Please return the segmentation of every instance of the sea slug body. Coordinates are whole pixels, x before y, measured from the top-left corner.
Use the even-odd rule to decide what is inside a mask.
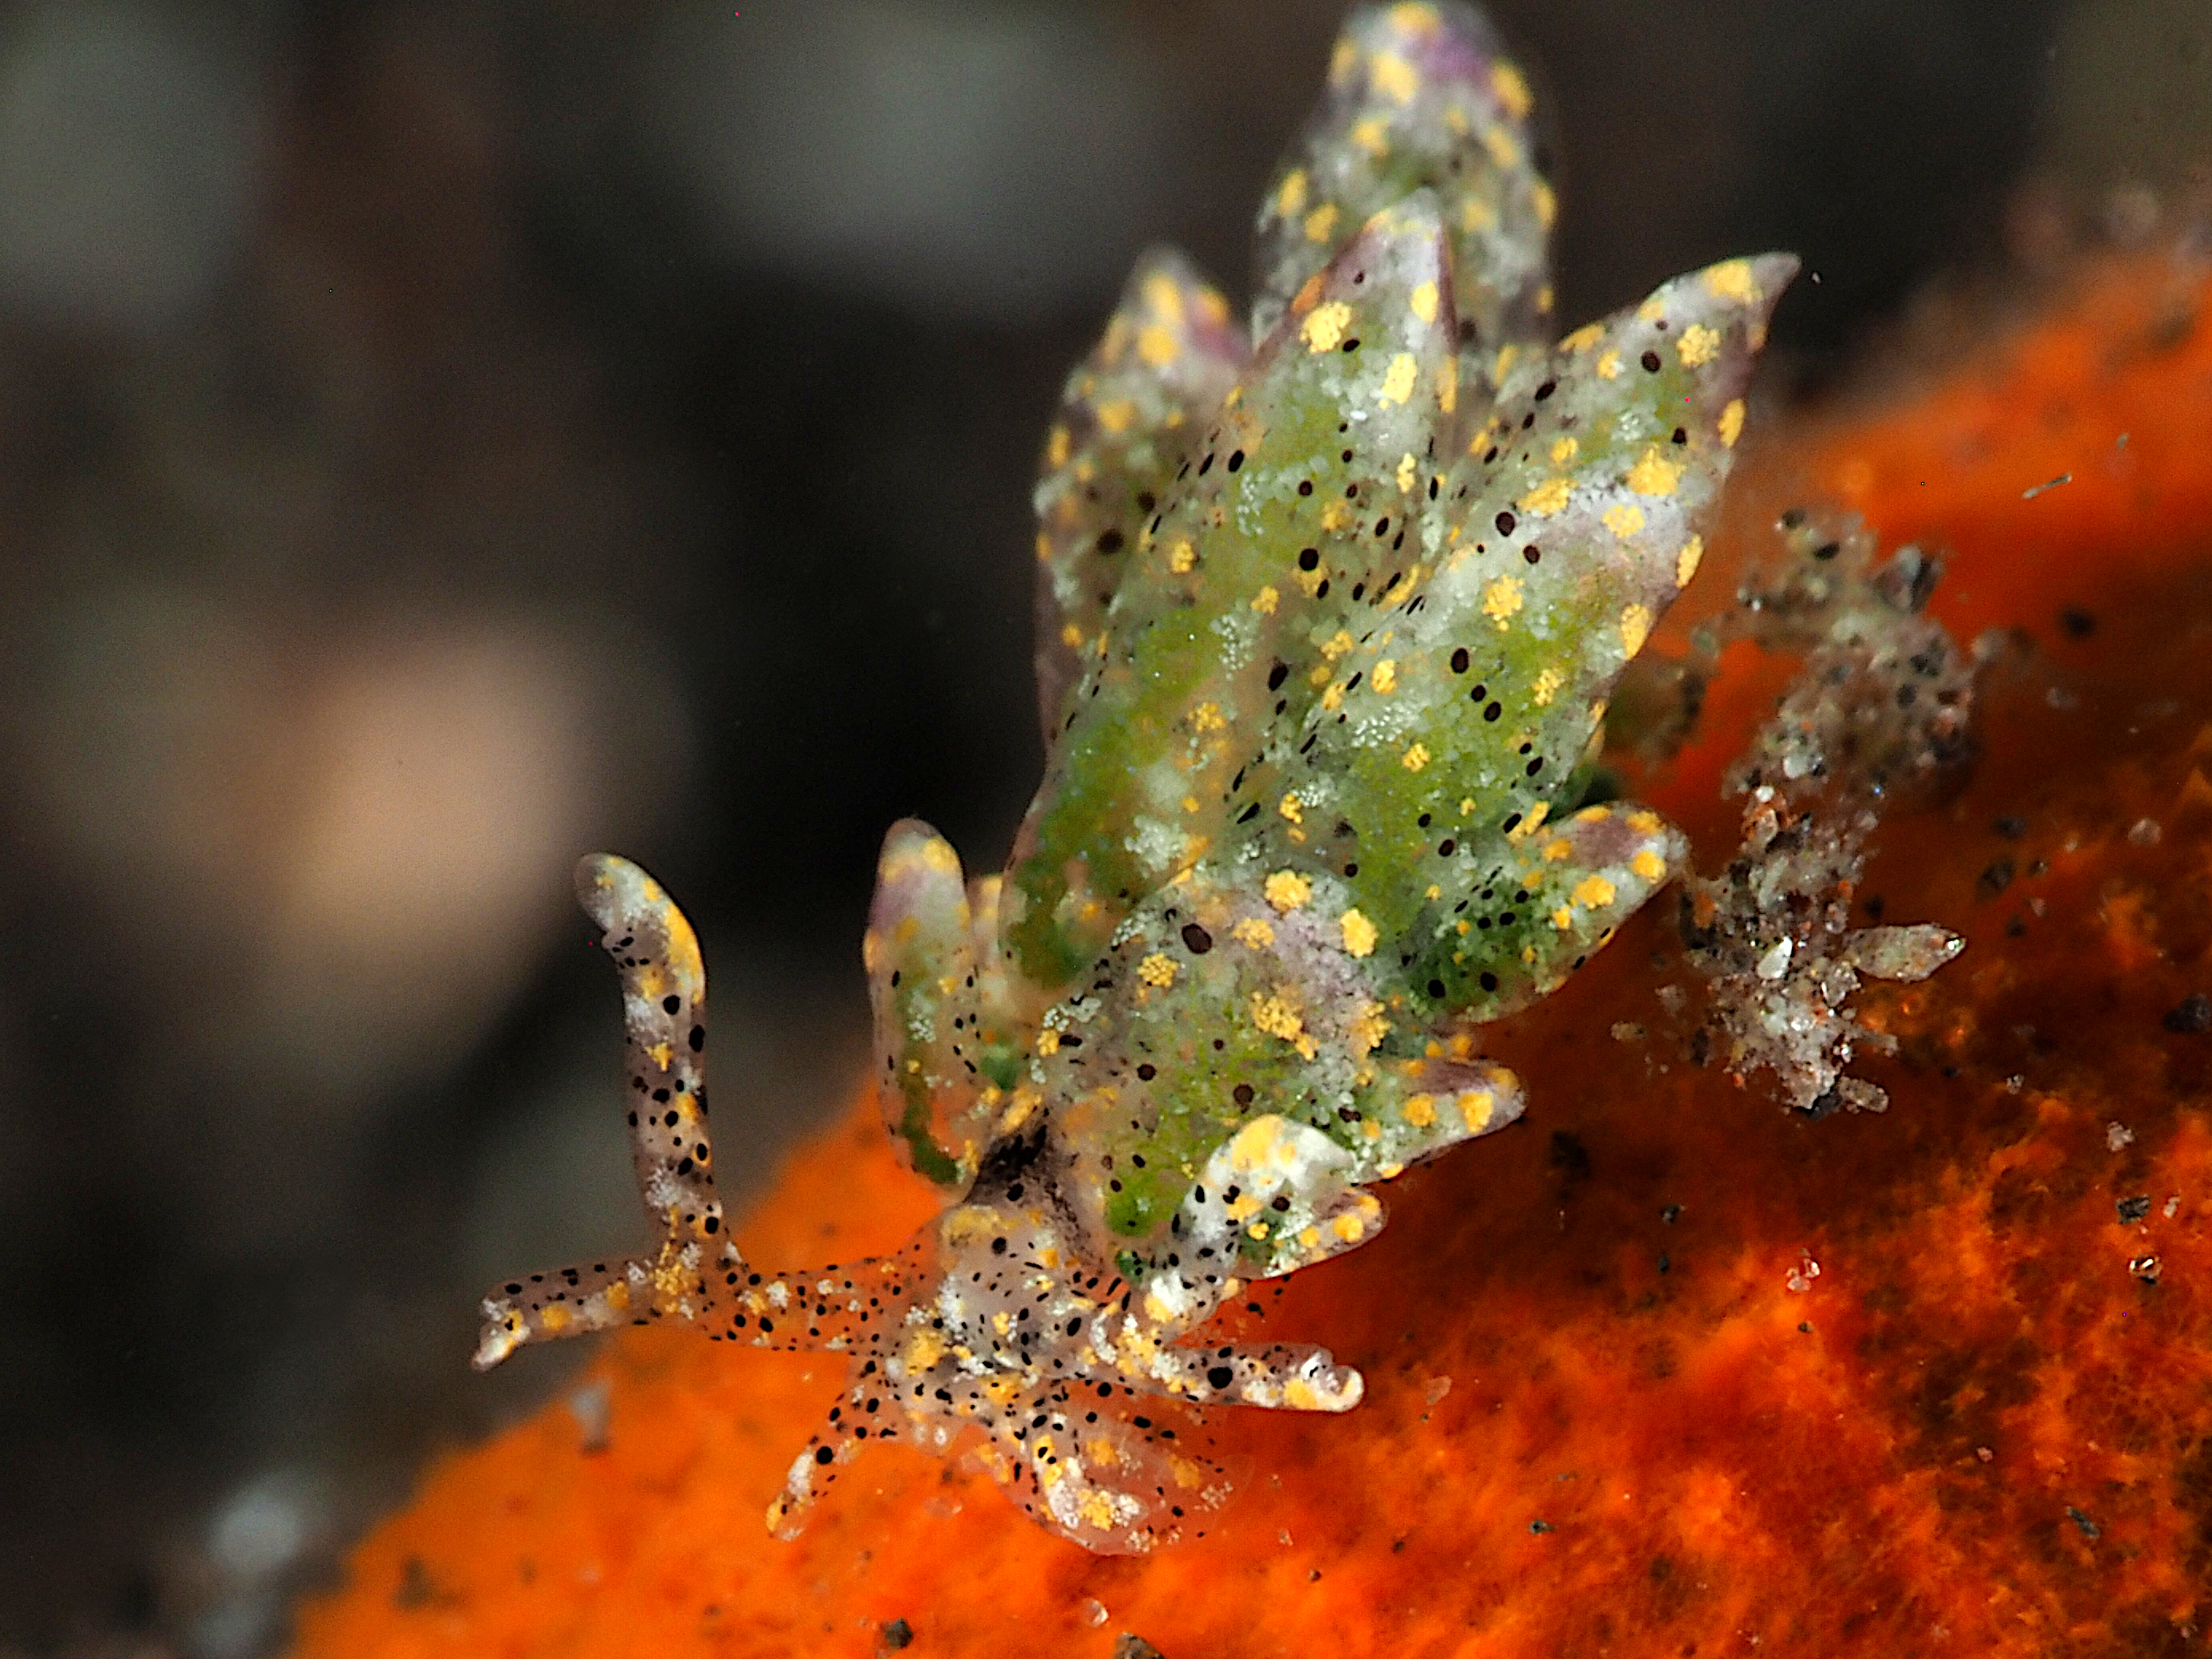
[[[1358,1404],[1362,1378],[1316,1347],[1191,1341],[1228,1298],[1374,1238],[1385,1218],[1369,1186],[1520,1115],[1521,1084],[1479,1052],[1480,1027],[1554,989],[1685,864],[1682,836],[1650,809],[1587,799],[1613,686],[1697,565],[1743,421],[1745,386],[1793,258],[1737,258],[1665,284],[1644,303],[1550,343],[1549,187],[1534,168],[1528,88],[1477,14],[1458,4],[1405,3],[1358,11],[1336,47],[1325,100],[1264,198],[1251,337],[1179,255],[1146,255],[1096,351],[1070,378],[1038,483],[1038,679],[1050,756],[1006,873],[969,881],[945,842],[910,820],[890,831],[866,943],[887,1126],[951,1207],[894,1255],[799,1273],[762,1273],[738,1254],[716,1200],[706,1116],[704,979],[691,929],[659,886],[620,859],[586,860],[578,888],[623,975],[636,1175],[663,1243],[655,1255],[516,1279],[487,1300],[482,1366],[526,1342],[647,1319],[683,1319],[723,1341],[844,1352],[851,1377],[770,1513],[787,1528],[868,1439],[969,1446],[1042,1523],[1094,1551],[1142,1552],[1194,1530],[1229,1492],[1182,1410],[1219,1402],[1340,1412]]]

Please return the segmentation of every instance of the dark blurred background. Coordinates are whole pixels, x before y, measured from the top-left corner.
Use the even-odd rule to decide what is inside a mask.
[[[866,1040],[858,945],[881,830],[919,812],[984,868],[1001,859],[1040,763],[1030,680],[1029,483],[1048,410],[1146,242],[1180,241],[1242,298],[1250,216],[1268,169],[1320,83],[1338,0],[755,0],[744,5],[351,0],[60,0],[0,9],[0,1652],[251,1659],[283,1642],[284,1608],[435,1449],[496,1426],[558,1388],[583,1353],[534,1351],[489,1380],[468,1372],[476,1295],[496,1276],[641,1242],[617,1112],[617,997],[567,895],[579,853],[619,848],[662,875],[699,923],[714,975],[724,1179],[757,1182],[779,1149],[849,1099]],[[2002,271],[2069,213],[2123,235],[2212,148],[2212,18],[2202,0],[1498,0],[1542,95],[1560,200],[1560,312],[1571,324],[1721,255],[1790,246],[1816,271],[1782,310],[1773,373],[1799,390],[1832,382],[1942,273]]]

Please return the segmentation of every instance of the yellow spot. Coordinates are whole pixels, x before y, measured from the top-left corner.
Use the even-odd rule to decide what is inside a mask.
[[[1328,76],[1333,84],[1341,84],[1358,64],[1358,51],[1351,40],[1340,37],[1337,41],[1332,53]]]
[[[1331,1221],[1331,1228],[1339,1240],[1346,1243],[1356,1243],[1367,1231],[1367,1221],[1362,1215],[1347,1212],[1338,1216]]]
[[[1319,354],[1336,349],[1344,339],[1352,316],[1351,308],[1345,301],[1338,301],[1317,307],[1308,314],[1301,326],[1300,332],[1310,352]]]
[[[1573,890],[1571,896],[1574,902],[1586,908],[1596,908],[1613,903],[1616,896],[1616,890],[1613,884],[1599,875],[1593,874],[1584,878]]]
[[[1354,125],[1349,136],[1353,143],[1373,156],[1380,157],[1388,152],[1388,122],[1381,116],[1372,116],[1361,120]]]
[[[1387,15],[1392,27],[1407,34],[1425,39],[1433,35],[1439,27],[1438,16],[1432,6],[1415,0],[1401,0],[1401,3],[1392,5]]]
[[[1718,353],[1722,338],[1717,331],[1702,325],[1692,325],[1683,334],[1677,343],[1678,356],[1686,368],[1698,368],[1713,360]]]
[[[1571,843],[1564,837],[1559,837],[1547,843],[1543,850],[1544,860],[1547,862],[1563,862],[1571,855],[1572,848]]]
[[[1403,454],[1395,472],[1395,482],[1401,493],[1410,492],[1418,477],[1418,464],[1410,452]]]
[[[1155,952],[1142,958],[1138,968],[1138,978],[1142,985],[1164,989],[1173,986],[1179,970],[1179,963],[1164,953]]]
[[[1305,1034],[1302,1017],[1291,1005],[1279,995],[1254,993],[1249,999],[1249,1012],[1253,1024],[1261,1031],[1284,1041],[1295,1043]]]
[[[1550,459],[1555,466],[1563,467],[1572,462],[1578,453],[1578,441],[1571,436],[1562,436],[1555,441],[1550,450]]]
[[[1209,324],[1217,326],[1225,323],[1228,318],[1228,306],[1225,298],[1212,288],[1202,288],[1196,292],[1194,298],[1203,319]]]
[[[1620,538],[1624,540],[1643,530],[1645,520],[1641,509],[1631,504],[1619,503],[1608,508],[1601,515],[1602,523]]]
[[[1463,797],[1459,805],[1459,811],[1463,816],[1473,813],[1476,803],[1472,797]]]
[[[1501,632],[1510,629],[1511,617],[1522,608],[1522,586],[1517,579],[1509,575],[1501,575],[1492,580],[1485,588],[1481,605],[1484,614],[1491,618]]]
[[[1595,371],[1601,378],[1608,381],[1619,377],[1621,372],[1619,353],[1617,349],[1609,349],[1600,356],[1595,365]]]
[[[1595,345],[1604,337],[1606,331],[1603,324],[1592,323],[1577,329],[1563,338],[1559,343],[1560,350],[1578,353],[1584,351]]]
[[[1463,202],[1461,212],[1463,232],[1478,233],[1495,228],[1498,222],[1497,211],[1491,204],[1479,197],[1469,197]]]
[[[1036,538],[1036,557],[1040,562],[1049,562],[1053,550],[1051,538],[1048,533],[1041,531]]]
[[[1338,205],[1332,201],[1322,204],[1308,215],[1304,222],[1304,231],[1308,241],[1322,245],[1329,240],[1338,219],[1340,211]]]
[[[1516,503],[1520,511],[1540,517],[1551,516],[1567,506],[1573,489],[1571,481],[1564,477],[1553,477],[1527,493]]]
[[[1538,289],[1535,298],[1536,309],[1542,313],[1548,314],[1553,310],[1555,304],[1555,293],[1552,285],[1547,283]]]
[[[1550,809],[1549,803],[1540,801],[1514,830],[1507,831],[1507,838],[1510,843],[1517,844],[1532,836],[1547,819]]]
[[[1169,565],[1171,573],[1179,574],[1187,574],[1195,566],[1195,550],[1188,539],[1180,539],[1170,548]]]
[[[1263,884],[1263,894],[1267,902],[1279,914],[1287,914],[1304,905],[1311,898],[1311,884],[1307,878],[1292,871],[1284,870],[1269,874]]]
[[[669,1069],[673,1055],[673,1048],[670,1043],[665,1041],[653,1046],[647,1052],[658,1069],[665,1072]]]
[[[1055,424],[1049,432],[1048,446],[1048,462],[1050,466],[1055,469],[1064,466],[1069,456],[1071,446],[1071,435],[1067,428]]]
[[[1563,676],[1556,668],[1548,666],[1539,673],[1531,688],[1532,701],[1539,707],[1548,706],[1563,683]]]
[[[1698,568],[1704,554],[1702,537],[1693,535],[1677,553],[1675,574],[1678,588],[1686,587]]]
[[[1481,133],[1481,142],[1496,166],[1502,171],[1510,172],[1518,169],[1522,163],[1522,152],[1517,141],[1508,129],[1495,125],[1486,127]]]
[[[1501,60],[1493,65],[1491,78],[1493,91],[1511,118],[1516,120],[1525,119],[1533,106],[1533,97],[1524,77],[1513,64]]]
[[[1402,1114],[1407,1121],[1417,1127],[1428,1127],[1436,1121],[1435,1103],[1431,1096],[1423,1093],[1410,1096],[1404,1103]]]
[[[1164,272],[1156,272],[1147,277],[1143,286],[1144,301],[1157,316],[1171,325],[1181,325],[1184,316],[1182,293],[1174,279]]]
[[[1731,400],[1724,408],[1718,420],[1717,429],[1725,447],[1733,448],[1740,437],[1744,423],[1746,410],[1744,400],[1740,398]]]
[[[1377,693],[1386,695],[1392,693],[1396,687],[1397,673],[1395,659],[1386,659],[1376,664],[1371,677],[1371,684]]]
[[[1272,947],[1275,936],[1271,924],[1261,918],[1250,917],[1238,921],[1231,929],[1231,936],[1238,943],[1252,949]]]
[[[1665,872],[1664,861],[1655,851],[1646,848],[1638,851],[1631,860],[1630,868],[1640,878],[1648,882],[1656,882],[1663,878]]]
[[[1457,387],[1457,365],[1455,358],[1439,362],[1437,371],[1437,397],[1440,408],[1447,416],[1455,411]]]
[[[1683,470],[1681,465],[1666,459],[1655,447],[1648,448],[1629,473],[1626,481],[1628,488],[1636,494],[1647,496],[1667,496],[1674,491]]]
[[[1354,510],[1349,501],[1339,496],[1328,502],[1321,514],[1322,528],[1333,532],[1343,531],[1352,521]]]
[[[1519,355],[1518,345],[1509,343],[1500,348],[1493,361],[1491,377],[1494,385],[1502,383],[1512,368]]]
[[[1346,910],[1339,919],[1344,948],[1348,954],[1355,957],[1364,958],[1372,953],[1379,935],[1376,926],[1356,908]]]
[[[1431,755],[1425,744],[1416,742],[1401,755],[1401,763],[1408,771],[1418,772],[1424,769],[1430,760]]]
[[[1747,306],[1757,304],[1764,297],[1755,281],[1748,262],[1741,259],[1735,259],[1713,266],[1703,274],[1704,285],[1715,296]]]
[[[1279,187],[1275,204],[1279,216],[1287,220],[1301,213],[1304,210],[1308,189],[1308,175],[1302,167],[1291,171],[1283,180]]]
[[[1424,324],[1433,323],[1437,313],[1438,295],[1436,283],[1425,280],[1415,287],[1409,298],[1409,306],[1415,317]]]
[[[1555,193],[1547,182],[1539,179],[1531,185],[1531,197],[1540,226],[1548,230],[1556,218],[1557,204]]]
[[[1632,658],[1637,655],[1648,638],[1653,618],[1650,611],[1642,605],[1633,604],[1622,610],[1620,624],[1623,647],[1626,656]]]
[[[1657,833],[1662,826],[1662,821],[1657,814],[1647,809],[1640,809],[1628,814],[1625,821],[1631,829],[1639,834],[1650,836]]]
[[[1251,610],[1263,615],[1272,615],[1277,611],[1279,597],[1277,589],[1270,585],[1262,587],[1251,602]]]
[[[1060,1045],[1060,1038],[1059,1031],[1048,1028],[1040,1033],[1036,1042],[1036,1052],[1042,1056],[1051,1056],[1057,1053]]]
[[[1409,103],[1419,88],[1419,76],[1412,65],[1395,52],[1384,52],[1376,54],[1370,65],[1370,78],[1375,87],[1400,105]]]
[[[1403,404],[1408,400],[1418,377],[1418,365],[1413,354],[1401,352],[1395,356],[1387,372],[1378,395],[1378,401],[1388,404]]]
[[[1194,730],[1202,732],[1222,729],[1226,726],[1218,704],[1209,701],[1201,702],[1193,712],[1192,723]]]
[[[1320,647],[1323,655],[1329,663],[1335,662],[1355,647],[1356,641],[1347,630],[1340,629]]]
[[[1161,368],[1172,362],[1179,353],[1179,344],[1174,332],[1167,326],[1156,323],[1146,325],[1139,332],[1138,339],[1138,355],[1147,365]]]
[[[544,1308],[540,1315],[540,1322],[543,1328],[549,1334],[559,1334],[571,1322],[571,1316],[568,1308],[558,1304]]]
[[[1285,793],[1279,803],[1279,812],[1282,817],[1293,823],[1303,823],[1303,806],[1294,793]]]
[[[1135,417],[1134,405],[1127,400],[1116,400],[1098,405],[1096,412],[1098,423],[1109,434],[1118,435],[1130,427]]]
[[[1350,1034],[1355,1054],[1364,1055],[1377,1047],[1390,1028],[1383,1004],[1378,1001],[1368,1001],[1350,1023]]]
[[[1570,908],[1563,906],[1552,912],[1551,919],[1556,929],[1562,932],[1569,931],[1572,925],[1572,914]]]
[[[1463,1120],[1471,1133],[1480,1133],[1488,1127],[1494,1111],[1494,1099],[1491,1091],[1485,1090],[1462,1091],[1457,1101]]]

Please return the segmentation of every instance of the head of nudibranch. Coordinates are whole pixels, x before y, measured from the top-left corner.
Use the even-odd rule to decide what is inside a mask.
[[[1340,1412],[1358,1403],[1361,1377],[1317,1348],[1202,1341],[1197,1334],[1228,1298],[1372,1239],[1384,1218],[1370,1186],[1520,1114],[1519,1081],[1479,1053],[1479,1027],[1553,990],[1684,864],[1682,837],[1650,809],[1585,799],[1611,689],[1698,563],[1788,256],[1727,261],[1553,343],[1544,246],[1553,202],[1532,160],[1528,85],[1473,9],[1417,2],[1355,13],[1335,51],[1325,100],[1265,198],[1251,333],[1180,256],[1146,255],[1094,354],[1070,378],[1038,483],[1039,680],[1050,759],[1006,873],[969,882],[945,841],[910,821],[886,838],[866,945],[887,1127],[950,1207],[898,1253],[848,1266],[763,1274],[738,1254],[714,1195],[704,1093],[704,982],[689,925],[655,883],[619,859],[586,860],[578,888],[623,977],[635,1168],[663,1243],[653,1256],[516,1280],[487,1301],[484,1365],[528,1340],[673,1317],[725,1340],[848,1353],[848,1388],[794,1466],[770,1519],[788,1527],[867,1438],[969,1444],[1042,1522],[1095,1551],[1145,1550],[1194,1530],[1228,1492],[1179,1407],[1226,1403]]]

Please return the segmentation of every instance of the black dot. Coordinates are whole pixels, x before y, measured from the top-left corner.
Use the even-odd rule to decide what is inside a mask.
[[[1235,1378],[1232,1369],[1224,1365],[1210,1368],[1207,1373],[1207,1380],[1210,1385],[1217,1389],[1229,1388]]]
[[[1662,366],[1660,357],[1656,351],[1647,349],[1640,356],[1640,364],[1646,372],[1657,373]]]
[[[1104,555],[1111,555],[1119,552],[1125,544],[1124,533],[1117,528],[1110,528],[1098,535],[1096,544],[1097,551]]]
[[[679,1012],[682,1005],[680,997],[672,994],[663,999],[663,1008],[667,1014],[673,1015]]]
[[[1431,1000],[1441,1000],[1445,994],[1445,987],[1442,979],[1431,978],[1427,984],[1427,994]]]
[[[826,1466],[834,1460],[834,1451],[830,1447],[824,1445],[817,1448],[814,1455],[814,1460],[817,1465]]]
[[[1499,981],[1495,973],[1485,970],[1480,976],[1480,982],[1483,990],[1491,993],[1494,993],[1498,989]]]
[[[1303,570],[1310,572],[1317,568],[1320,561],[1317,548],[1309,547],[1300,550],[1297,560],[1298,567]]]
[[[1233,473],[1240,471],[1245,458],[1243,450],[1239,449],[1232,452],[1227,464],[1227,471]]]
[[[1493,701],[1487,705],[1483,712],[1486,721],[1494,722],[1500,718],[1502,712],[1502,705],[1498,702]]]
[[[1553,395],[1557,388],[1556,380],[1547,380],[1536,390],[1534,395],[1535,401],[1541,402],[1547,400]]]
[[[1194,955],[1204,955],[1212,948],[1212,939],[1206,929],[1195,921],[1184,925],[1182,930],[1182,938],[1187,948]]]
[[[1463,647],[1454,650],[1449,660],[1452,672],[1455,673],[1462,673],[1468,671],[1470,662],[1469,653]]]
[[[1517,522],[1514,514],[1509,511],[1500,511],[1496,516],[1495,521],[1498,531],[1502,535],[1510,536],[1514,532]]]
[[[1232,1097],[1237,1105],[1245,1106],[1251,1104],[1255,1097],[1255,1091],[1249,1084],[1237,1084],[1232,1091]]]
[[[1135,1073],[1140,1080],[1152,1081],[1157,1075],[1157,1068],[1152,1064],[1148,1062],[1139,1065]]]
[[[1312,494],[1313,487],[1312,482],[1309,479],[1301,481],[1297,486],[1297,493],[1302,496],[1309,496]]]
[[[1538,564],[1541,556],[1540,548],[1532,543],[1522,549],[1522,556],[1526,563],[1532,566]]]

